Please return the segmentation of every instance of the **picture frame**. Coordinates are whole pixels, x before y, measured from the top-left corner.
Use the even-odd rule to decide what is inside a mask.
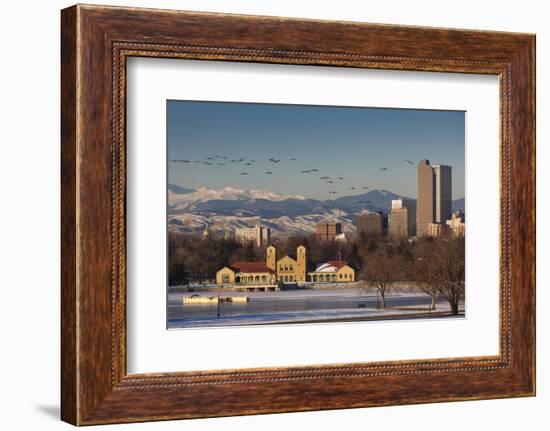
[[[85,5],[76,5],[61,12],[61,193],[61,259],[61,419],[75,425],[84,425],[363,407],[528,396],[535,396],[535,36],[528,34],[368,24]],[[486,74],[499,76],[500,104],[500,353],[496,356],[260,368],[133,374],[126,372],[126,106],[126,60],[133,57],[145,57],[397,70]]]

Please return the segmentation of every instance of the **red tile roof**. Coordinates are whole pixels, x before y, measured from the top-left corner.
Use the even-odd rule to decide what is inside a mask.
[[[236,272],[245,273],[274,273],[274,271],[267,267],[265,262],[237,262],[230,265],[232,269],[236,270]]]
[[[338,269],[340,269],[348,264],[346,261],[342,260],[331,260],[326,262],[329,264],[337,268]]]

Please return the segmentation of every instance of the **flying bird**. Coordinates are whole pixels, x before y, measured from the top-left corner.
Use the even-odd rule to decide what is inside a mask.
[[[270,175],[274,173],[271,171],[266,171],[265,174]]]
[[[410,165],[411,165],[415,164],[411,161],[407,159],[406,161],[405,159],[406,163],[408,163]]]
[[[295,158],[291,158],[288,160],[294,161],[297,159]]]
[[[329,179],[332,177],[327,176],[323,176],[319,178],[322,180]]]
[[[338,177],[339,180],[344,180],[344,177]]]
[[[310,172],[319,172],[319,170],[315,168],[314,169],[310,169]]]
[[[242,176],[246,176],[250,175],[246,172],[243,172],[239,174]]]
[[[281,161],[279,160],[281,159],[272,158],[268,159],[268,160],[274,163],[277,163]]]
[[[337,194],[337,192],[335,191],[329,191],[329,194]]]
[[[354,190],[357,188],[353,187],[350,187],[349,190]]]
[[[380,171],[388,171],[388,168],[382,167],[384,168],[380,168]]]
[[[328,184],[332,184],[335,182],[331,180],[329,180],[325,182]]]
[[[204,160],[203,164],[207,165],[211,165],[214,163],[205,161]]]
[[[308,170],[302,170],[301,173],[309,173],[312,171]]]
[[[367,190],[370,188],[367,186],[363,186],[362,189]]]

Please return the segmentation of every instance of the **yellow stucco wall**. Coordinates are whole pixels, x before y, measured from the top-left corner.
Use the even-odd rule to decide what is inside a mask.
[[[216,284],[234,284],[235,282],[235,273],[231,268],[225,267],[216,272]],[[224,281],[224,276],[227,276],[226,281]]]
[[[355,281],[355,270],[349,266],[345,265],[337,271],[337,278],[338,282],[344,282]]]
[[[297,262],[293,259],[288,256],[284,256],[284,257],[278,260],[276,266],[277,280],[288,282],[296,282],[296,276]]]
[[[303,246],[299,246],[297,249],[296,274],[295,272],[296,281],[301,282],[306,282],[306,269],[307,265],[306,252],[306,248]]]
[[[346,265],[338,270],[336,273],[320,272],[310,272],[308,275],[308,281],[331,282],[351,282],[355,281],[355,270],[349,266]]]
[[[242,284],[246,283],[251,284],[252,282],[257,283],[258,276],[261,284],[273,284],[279,280],[290,283],[307,281],[306,276],[307,263],[306,250],[304,246],[297,247],[297,259],[295,260],[287,255],[276,261],[276,249],[273,245],[266,248],[266,266],[275,271],[275,274],[265,273],[256,273],[236,274],[230,267],[225,267],[219,270],[216,274],[216,284]],[[243,280],[240,280],[241,276]]]
[[[266,250],[266,266],[271,269],[275,271],[276,261],[276,248],[273,246],[268,246]]]
[[[236,279],[239,281],[235,284],[263,285],[268,284],[275,284],[275,275],[270,273],[258,272],[260,273],[240,273],[236,275]]]

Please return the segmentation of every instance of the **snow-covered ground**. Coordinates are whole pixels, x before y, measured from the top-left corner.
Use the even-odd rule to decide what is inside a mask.
[[[430,311],[430,296],[419,292],[405,293],[401,291],[390,292],[386,296],[386,309],[378,308],[378,301],[375,291],[366,292],[358,288],[327,288],[327,289],[239,293],[224,292],[223,295],[248,296],[251,300],[245,304],[222,304],[220,309],[215,305],[191,305],[183,306],[181,298],[198,293],[170,293],[169,298],[169,328],[209,327],[291,323],[344,321],[363,320],[422,318],[450,316],[450,307],[442,297],[438,300],[436,310]],[[200,292],[201,295],[210,296],[215,293]]]

